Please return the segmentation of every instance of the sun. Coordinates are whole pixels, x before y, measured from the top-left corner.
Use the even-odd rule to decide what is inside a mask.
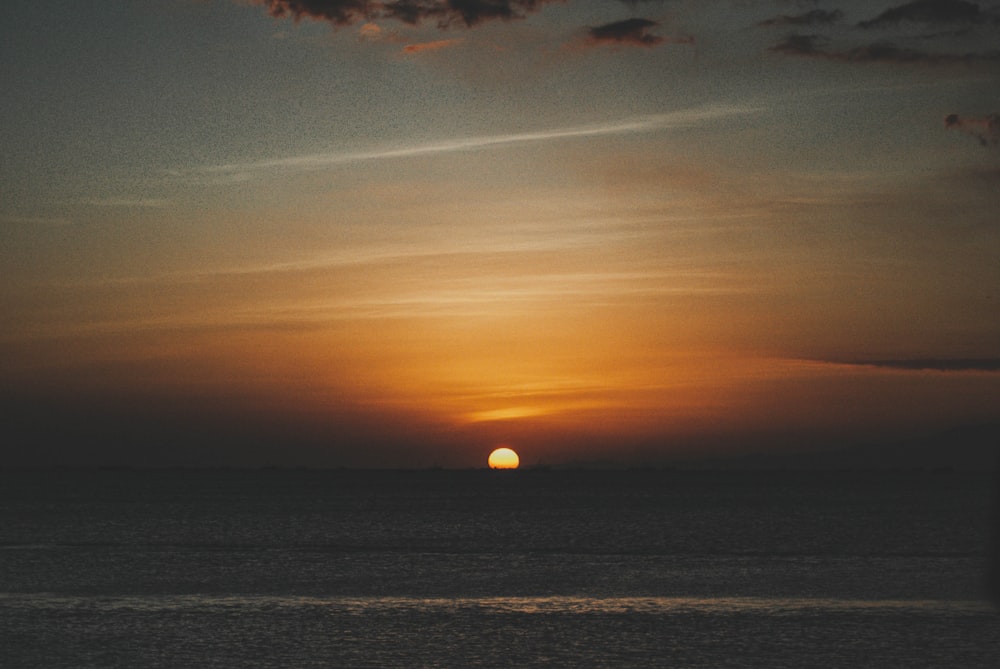
[[[519,457],[516,452],[509,448],[505,447],[494,449],[490,454],[488,460],[489,467],[492,469],[517,469],[519,465]]]

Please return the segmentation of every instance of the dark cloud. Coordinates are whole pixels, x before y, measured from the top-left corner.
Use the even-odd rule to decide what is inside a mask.
[[[335,25],[348,25],[362,20],[391,19],[415,25],[425,20],[433,20],[444,26],[458,22],[470,26],[495,19],[508,20],[522,18],[545,4],[557,0],[395,0],[391,2],[381,2],[375,0],[255,0],[257,4],[265,6],[269,14],[276,17],[291,17],[297,20],[304,18],[329,22]]]
[[[872,20],[859,22],[859,28],[882,28],[893,27],[905,22],[925,24],[971,24],[996,23],[996,18],[989,13],[982,11],[978,4],[960,0],[916,0],[909,3],[886,10]]]
[[[931,371],[954,372],[970,371],[979,372],[1000,372],[1000,358],[920,358],[916,359],[892,359],[870,360],[834,361],[843,364],[915,371]]]
[[[325,20],[337,25],[346,25],[365,17],[367,12],[367,3],[363,0],[257,0],[257,4],[265,6],[269,14],[279,18],[290,16],[297,20],[304,17],[317,20]]]
[[[383,4],[384,11],[394,18],[405,23],[413,25],[418,23],[423,19],[430,17],[435,8],[432,3],[409,0],[398,0],[398,1]]]
[[[771,47],[770,51],[796,56],[824,56],[826,52],[819,47],[825,42],[825,38],[815,34],[790,34],[781,42]]]
[[[974,137],[985,147],[1000,145],[1000,114],[991,114],[984,117],[963,117],[957,114],[950,114],[945,119],[946,128],[959,130]]]
[[[838,22],[843,18],[843,13],[839,10],[828,11],[819,9],[815,9],[800,15],[791,16],[785,15],[766,20],[758,24],[761,26],[779,26],[790,25],[794,26],[811,25],[826,25]]]
[[[861,63],[886,63],[939,66],[956,65],[974,65],[979,63],[1000,62],[1000,51],[956,53],[938,52],[933,52],[916,49],[900,47],[887,42],[880,42],[854,48],[844,52],[828,54],[833,59]]]
[[[981,52],[953,53],[928,51],[898,46],[889,42],[880,42],[839,50],[825,48],[827,41],[824,37],[814,34],[793,34],[787,36],[785,40],[771,47],[770,51],[794,56],[809,57],[852,63],[877,63],[933,66],[970,65],[1000,62],[1000,50]]]
[[[455,13],[468,27],[487,20],[498,19],[509,20],[515,18],[523,18],[525,14],[536,10],[546,0],[447,0],[443,2],[435,2],[430,4],[447,6],[446,14]]]
[[[656,21],[640,18],[632,18],[595,27],[588,28],[588,41],[593,44],[620,44],[640,46],[654,46],[664,42],[665,38],[651,34],[649,30],[659,25]]]

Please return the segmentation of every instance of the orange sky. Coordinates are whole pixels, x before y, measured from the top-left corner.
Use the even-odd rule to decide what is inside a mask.
[[[10,53],[10,98],[0,119],[10,158],[1,166],[6,195],[1,204],[3,414],[15,435],[3,456],[11,463],[292,464],[388,466],[480,466],[497,443],[515,446],[526,463],[661,461],[677,453],[811,448],[905,439],[937,430],[1000,422],[1000,246],[995,64],[986,55],[957,64],[944,58],[959,47],[940,35],[922,56],[868,62],[862,52],[876,8],[843,2],[840,28],[824,42],[788,41],[773,22],[790,8],[779,2],[724,12],[698,5],[550,4],[513,22],[482,19],[449,28],[353,18],[333,30],[327,22],[274,20],[255,5],[220,1],[197,6],[25,12],[2,36]],[[880,36],[914,46],[927,26],[912,18]],[[982,45],[993,44],[995,25],[967,26]],[[65,46],[99,39],[105,51]],[[619,23],[636,11],[645,22]]]

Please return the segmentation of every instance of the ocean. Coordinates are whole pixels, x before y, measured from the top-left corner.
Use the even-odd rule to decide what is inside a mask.
[[[98,470],[0,470],[0,667],[677,667],[995,667],[1000,654],[1000,613],[985,595],[995,520],[993,475],[945,471],[815,472],[622,471]]]

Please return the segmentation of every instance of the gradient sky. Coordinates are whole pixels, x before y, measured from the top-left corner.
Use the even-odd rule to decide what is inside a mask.
[[[1000,4],[944,0],[905,2],[794,1],[294,0],[11,1],[0,26],[0,268],[0,412],[8,431],[0,464],[176,464],[404,466],[482,466],[493,446],[512,445],[525,464],[585,461],[648,462],[679,453],[811,448],[906,439],[943,429],[1000,422],[1000,9]]]

